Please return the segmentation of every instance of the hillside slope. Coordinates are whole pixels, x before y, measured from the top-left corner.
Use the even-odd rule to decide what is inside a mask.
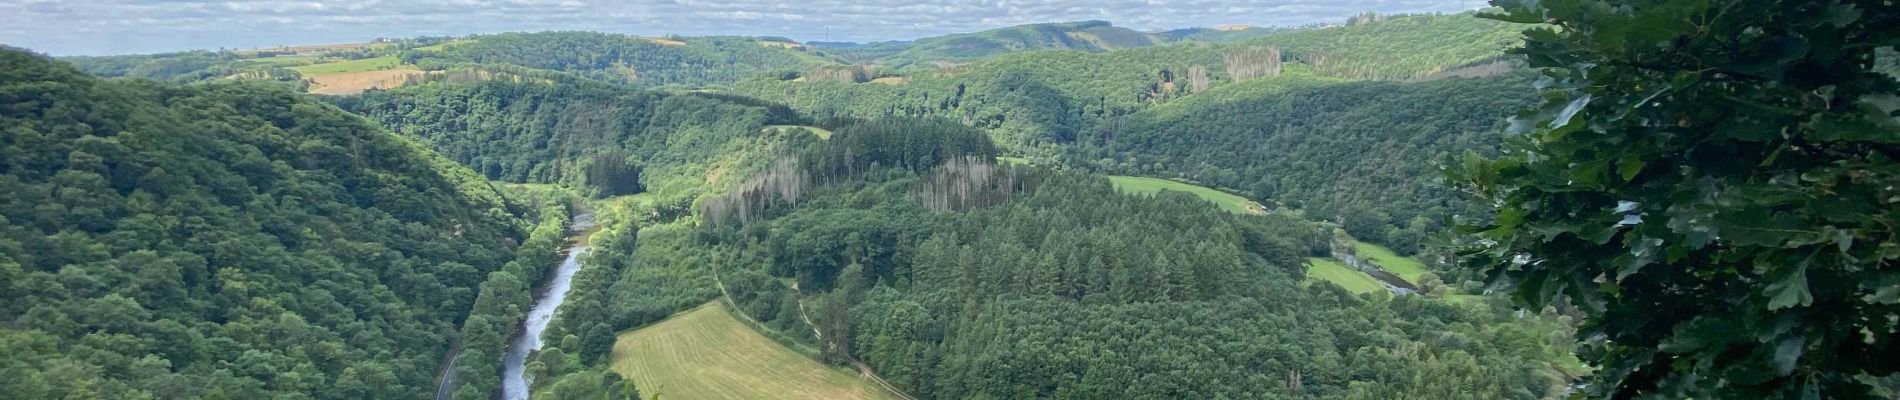
[[[434,373],[483,277],[506,262],[521,233],[500,194],[478,176],[429,151],[380,130],[357,117],[275,86],[252,83],[170,86],[143,81],[99,80],[60,62],[17,51],[0,50],[0,193],[0,296],[0,392],[14,398],[421,398],[432,391]]]

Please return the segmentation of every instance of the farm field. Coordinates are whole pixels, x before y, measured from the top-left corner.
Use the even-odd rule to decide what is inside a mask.
[[[411,77],[423,75],[427,72],[411,69],[394,69],[330,74],[311,77],[306,78],[314,83],[309,88],[309,93],[331,95],[343,95],[356,94],[371,89],[388,89],[402,86],[407,83]]]
[[[1155,193],[1165,189],[1190,193],[1216,204],[1223,210],[1238,214],[1262,214],[1266,211],[1260,204],[1242,197],[1217,190],[1200,186],[1165,179],[1127,176],[1108,176],[1115,187],[1123,192],[1148,194]]]
[[[611,369],[633,381],[644,395],[676,400],[773,399],[895,399],[872,381],[846,370],[830,367],[794,351],[752,330],[729,314],[720,302],[712,302],[646,327],[622,334],[617,338],[610,362]]]
[[[1352,293],[1358,294],[1386,292],[1385,286],[1371,276],[1346,266],[1338,261],[1326,258],[1314,257],[1308,259],[1309,263],[1306,278],[1308,282],[1323,281],[1338,285]]]
[[[1031,165],[1032,163],[1029,159],[1021,157],[998,156],[997,159],[998,163],[1005,165]]]
[[[1362,260],[1369,262],[1409,282],[1417,284],[1419,277],[1427,271],[1422,263],[1415,259],[1396,255],[1392,250],[1379,245],[1361,242],[1356,242],[1354,246],[1355,252]]]
[[[279,56],[275,57],[255,58],[242,60],[242,62],[248,65],[257,65],[273,67],[288,67],[312,64],[320,61],[319,57],[311,56]]]
[[[396,69],[402,66],[400,60],[394,56],[379,57],[356,60],[348,60],[300,66],[288,68],[308,77],[312,77],[333,74],[371,71]]]

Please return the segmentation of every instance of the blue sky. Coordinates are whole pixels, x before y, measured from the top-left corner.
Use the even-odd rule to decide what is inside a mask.
[[[0,43],[56,55],[86,55],[148,53],[193,49],[248,48],[306,44],[353,43],[375,38],[554,30],[584,30],[649,35],[777,35],[802,40],[864,41],[897,40],[973,31],[1029,23],[1104,19],[1121,26],[1144,30],[1235,24],[1271,26],[1340,21],[1359,12],[1397,13],[1462,11],[1483,6],[1480,0],[1055,0],[1040,1],[842,0],[775,1],[638,0],[628,1],[574,0],[454,0],[440,1],[318,0],[287,1],[273,0],[0,0]]]

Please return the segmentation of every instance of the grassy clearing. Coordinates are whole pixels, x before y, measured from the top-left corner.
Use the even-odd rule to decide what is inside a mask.
[[[1354,244],[1355,252],[1360,258],[1396,275],[1405,280],[1414,284],[1418,283],[1418,278],[1427,271],[1423,264],[1418,260],[1408,257],[1402,257],[1397,255],[1390,249],[1374,244],[1360,242]]]
[[[795,125],[768,125],[763,128],[764,130],[781,129],[806,129],[822,139],[828,139],[833,135],[831,131],[821,128],[811,126]]]
[[[1337,285],[1352,293],[1359,294],[1388,292],[1383,285],[1371,276],[1346,266],[1338,261],[1326,258],[1313,257],[1308,259],[1307,282],[1324,281]]]
[[[1006,165],[1029,165],[1033,164],[1029,159],[1021,157],[998,156],[997,159],[998,163]]]
[[[300,66],[312,64],[319,62],[319,58],[312,56],[279,56],[275,57],[255,58],[242,60],[243,65],[250,65],[272,67],[287,67]]]
[[[635,382],[644,395],[677,400],[713,399],[891,399],[895,397],[856,373],[827,366],[793,351],[752,330],[726,312],[722,304],[713,302],[643,328],[622,334],[618,337],[611,358],[611,369]]]
[[[399,59],[394,56],[379,57],[356,60],[348,60],[292,67],[288,68],[308,77],[335,74],[397,69],[404,68]],[[408,70],[414,67],[407,67]]]
[[[1217,204],[1223,210],[1238,214],[1264,214],[1264,208],[1259,204],[1246,198],[1209,188],[1165,179],[1127,176],[1108,176],[1115,187],[1123,192],[1134,193],[1155,193],[1165,189],[1190,193],[1201,198]]]

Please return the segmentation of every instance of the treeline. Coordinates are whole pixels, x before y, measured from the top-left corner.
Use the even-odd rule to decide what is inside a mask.
[[[20,51],[0,51],[0,176],[0,260],[0,356],[0,392],[11,398],[420,398],[432,392],[438,365],[485,275],[506,263],[522,235],[507,200],[481,177],[413,143],[386,133],[357,117],[276,86],[242,82],[184,86],[92,78],[63,63]]]
[[[794,200],[768,195],[750,220],[718,224],[702,223],[689,238],[659,246],[644,236],[635,257],[677,274],[711,274],[745,315],[762,323],[775,338],[803,342],[833,363],[865,362],[910,394],[923,398],[1539,398],[1558,395],[1567,381],[1553,363],[1565,363],[1572,342],[1567,322],[1554,315],[1515,319],[1489,305],[1459,306],[1423,296],[1354,297],[1328,285],[1303,285],[1304,259],[1328,254],[1332,227],[1286,215],[1244,216],[1224,213],[1189,195],[1130,196],[1117,193],[1104,178],[1041,169],[952,167],[983,153],[983,146],[957,147],[934,168],[914,168],[901,161],[909,157],[824,142],[807,151],[859,154],[865,169],[803,188]],[[892,142],[953,143],[984,138],[977,129],[930,129],[933,123],[889,121],[839,131],[831,140],[885,146]],[[945,193],[946,173],[969,175],[986,170],[998,184],[973,185],[971,191],[1003,198],[955,211],[932,211],[928,193]],[[849,135],[903,136],[915,131],[921,138],[854,141]],[[803,174],[817,177],[829,163],[805,162]],[[640,292],[668,291],[668,281],[649,280]]]
[[[608,82],[626,83],[641,87],[652,87],[674,85],[689,87],[725,84],[775,69],[804,67],[823,59],[817,56],[797,54],[803,50],[762,45],[757,38],[735,37],[649,38],[606,33],[565,31],[561,32],[513,33],[474,36],[462,42],[436,49],[407,51],[401,54],[402,61],[429,69],[438,69],[462,63],[515,65],[534,68],[571,72]]]
[[[1493,154],[1501,142],[1506,116],[1534,101],[1527,78],[1521,74],[1487,78],[1451,79],[1421,83],[1362,82],[1332,83],[1322,80],[1269,80],[1217,88],[1188,101],[1169,104],[1094,126],[1080,136],[1066,157],[1069,164],[1120,174],[1173,177],[1238,191],[1247,197],[1305,211],[1309,217],[1339,222],[1354,238],[1387,245],[1407,256],[1417,251],[1425,234],[1442,228],[1442,222],[1453,215],[1480,216],[1484,214],[1436,183],[1432,161],[1441,155],[1474,151]]]
[[[565,204],[557,204],[540,209],[540,221],[521,245],[516,247],[513,258],[499,270],[489,273],[481,283],[474,303],[460,329],[459,341],[463,351],[451,367],[458,386],[453,393],[456,399],[474,400],[496,398],[502,382],[501,368],[508,346],[507,341],[515,332],[534,304],[535,289],[549,266],[558,263],[566,242],[569,214]]]

